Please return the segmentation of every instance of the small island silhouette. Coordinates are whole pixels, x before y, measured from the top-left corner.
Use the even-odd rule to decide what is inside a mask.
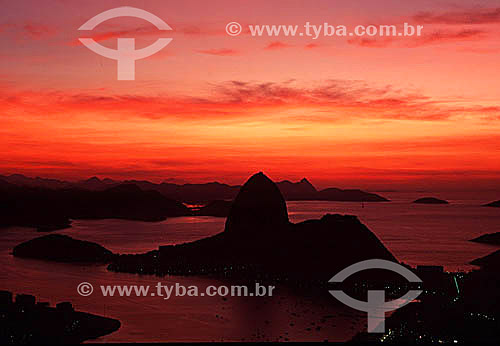
[[[449,204],[449,202],[445,200],[440,199],[433,197],[422,197],[424,198],[420,198],[412,202],[415,204]]]
[[[65,235],[57,234],[48,235],[29,240],[14,247],[13,251],[13,255],[17,257],[40,259],[61,262],[66,262],[103,263],[109,262],[113,256],[112,252],[95,243],[87,241],[77,240]]]

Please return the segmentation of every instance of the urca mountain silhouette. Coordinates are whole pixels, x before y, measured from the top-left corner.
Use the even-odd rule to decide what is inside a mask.
[[[310,220],[295,224],[289,221],[285,200],[275,183],[261,172],[252,176],[242,187],[232,205],[223,232],[211,237],[188,243],[178,245],[160,246],[159,250],[140,255],[125,255],[114,258],[108,269],[118,271],[163,274],[212,274],[228,276],[260,276],[299,280],[328,280],[333,274],[349,265],[363,260],[377,258],[395,261],[394,257],[370,230],[354,216],[332,215],[328,214],[317,220]]]

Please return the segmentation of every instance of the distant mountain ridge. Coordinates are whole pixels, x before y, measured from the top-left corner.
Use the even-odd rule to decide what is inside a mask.
[[[206,203],[218,200],[231,200],[235,198],[241,187],[240,185],[231,185],[215,182],[196,184],[177,184],[164,182],[159,184],[150,182],[145,180],[132,180],[118,181],[110,179],[101,179],[94,177],[84,180],[75,182],[71,182],[54,179],[39,178],[41,177],[32,178],[19,174],[4,176],[0,175],[0,179],[6,182],[20,186],[37,187],[41,187],[51,189],[62,189],[73,188],[97,191],[105,190],[111,187],[123,184],[133,184],[146,191],[151,190],[159,192],[166,197],[178,201],[186,203]],[[275,183],[286,200],[292,201],[307,200],[336,201],[365,202],[385,202],[389,200],[379,195],[356,189],[345,190],[336,188],[327,188],[322,190],[318,190],[304,177],[300,182],[293,182],[286,180]]]

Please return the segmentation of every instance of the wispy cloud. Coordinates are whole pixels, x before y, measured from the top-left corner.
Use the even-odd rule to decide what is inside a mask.
[[[491,24],[500,23],[500,8],[492,8],[490,9],[474,9],[441,13],[425,12],[421,12],[414,16],[413,18],[416,22],[426,24],[439,24],[462,25],[485,24]]]
[[[437,30],[419,37],[409,38],[392,37],[370,38],[360,38],[347,40],[349,44],[372,48],[399,47],[412,48],[438,44],[443,44],[454,43],[464,41],[477,41],[487,37],[487,32],[482,30],[468,29],[464,29],[456,31],[444,30]]]
[[[263,49],[268,50],[276,50],[288,48],[292,47],[293,46],[286,43],[278,41],[275,41],[270,43]]]
[[[56,28],[52,26],[46,24],[42,24],[37,22],[26,22],[22,23],[8,23],[0,24],[0,35],[9,35],[17,39],[25,39],[38,40],[54,36],[57,32]]]
[[[214,49],[202,50],[198,50],[199,53],[211,55],[222,56],[231,56],[239,54],[240,53],[236,50],[232,49],[223,48],[221,49]]]
[[[23,29],[24,33],[33,39],[39,39],[45,36],[47,36],[51,35],[55,33],[55,30],[49,26],[41,24],[33,23],[28,23],[24,24]]]
[[[306,47],[304,48],[309,49],[313,49],[321,47],[319,44],[311,43],[304,46]]]
[[[398,120],[446,121],[456,117],[473,116],[480,120],[496,121],[500,119],[500,105],[481,105],[464,102],[436,100],[415,92],[407,92],[393,88],[392,86],[374,87],[360,81],[336,80],[329,80],[312,87],[302,87],[292,80],[284,83],[232,81],[210,85],[210,96],[170,95],[143,96],[139,95],[110,95],[97,92],[87,93],[47,92],[43,93],[27,92],[10,93],[4,91],[0,96],[0,111],[6,115],[24,114],[36,117],[51,116],[81,116],[85,114],[96,114],[108,118],[133,118],[156,119],[174,118],[180,121],[227,121],[231,122],[248,121],[249,117],[253,119],[286,113],[286,120],[293,122],[329,122],[348,121],[356,119],[381,120],[387,119]]]
[[[466,29],[455,32],[437,31],[424,36],[417,40],[413,43],[415,46],[419,46],[437,43],[444,43],[462,41],[474,40],[478,40],[482,38],[486,35],[485,31],[479,30]],[[410,42],[410,47],[412,44]]]
[[[140,26],[132,28],[125,28],[108,25],[106,25],[107,30],[87,32],[83,31],[81,33],[81,37],[86,37],[93,38],[96,42],[125,37],[150,37],[154,38],[162,36],[162,32],[156,28],[151,26]],[[208,25],[200,26],[191,24],[171,23],[173,30],[168,32],[168,36],[175,36],[179,35],[192,36],[216,36],[225,34],[224,30],[218,26]],[[69,43],[73,45],[78,45],[80,42],[76,39]]]

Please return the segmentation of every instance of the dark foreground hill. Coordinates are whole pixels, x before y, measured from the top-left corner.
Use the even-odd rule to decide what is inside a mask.
[[[14,302],[10,291],[0,291],[0,345],[34,345],[76,344],[90,339],[94,339],[111,333],[119,329],[121,325],[120,321],[74,310],[71,303],[67,302],[58,303],[55,307],[50,307],[49,303],[37,302],[34,296],[22,294],[17,295]]]
[[[174,246],[161,246],[159,250],[140,255],[123,255],[114,258],[108,268],[115,271],[157,274],[209,274],[229,276],[242,276],[249,278],[254,276],[279,278],[285,280],[327,281],[332,275],[347,266],[362,260],[377,258],[395,261],[394,257],[368,228],[361,223],[355,216],[327,215],[318,220],[311,220],[295,224],[289,222],[285,200],[276,184],[263,174],[259,173],[250,178],[241,189],[233,203],[223,232],[211,237],[192,242]]]
[[[4,182],[0,186],[0,226],[17,226],[36,227],[40,231],[47,231],[65,228],[70,226],[70,219],[96,219],[115,218],[146,221],[161,221],[168,217],[187,215],[191,214],[190,210],[182,204],[166,197],[156,191],[145,191],[132,184],[121,184],[102,191],[95,191],[80,189],[54,189],[20,186]]]

